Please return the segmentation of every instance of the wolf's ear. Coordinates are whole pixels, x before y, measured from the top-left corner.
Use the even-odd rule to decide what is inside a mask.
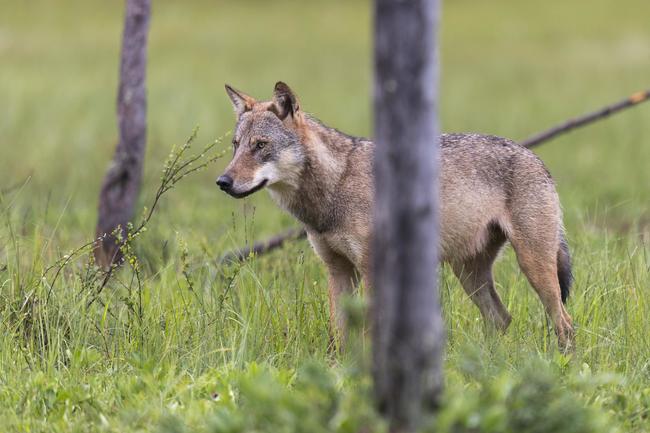
[[[280,81],[275,84],[273,99],[274,104],[271,106],[271,110],[275,112],[281,120],[285,119],[288,115],[294,116],[299,110],[299,103],[297,98],[288,85]]]
[[[226,84],[225,87],[227,93],[232,102],[233,107],[237,115],[241,116],[244,112],[252,110],[252,108],[256,100],[242,92],[237,90]]]

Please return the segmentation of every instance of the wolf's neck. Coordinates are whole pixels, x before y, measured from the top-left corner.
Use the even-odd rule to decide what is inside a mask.
[[[304,150],[304,166],[299,184],[294,187],[280,186],[271,189],[272,196],[278,203],[311,229],[318,232],[326,232],[339,223],[340,216],[335,212],[337,208],[336,204],[340,197],[340,183],[348,169],[349,161],[349,155],[355,148],[368,140],[348,135],[337,130],[326,126],[316,119],[305,115],[304,128],[302,128],[302,143]]]
[[[357,137],[346,134],[334,128],[325,125],[317,119],[304,114],[305,122],[302,139],[305,152],[305,157],[311,172],[318,176],[319,180],[330,185],[338,183],[348,167],[350,153],[354,151],[358,146],[369,142],[369,140],[361,137]]]
[[[331,149],[336,151],[347,150],[361,144],[370,142],[368,138],[353,136],[342,132],[335,128],[326,125],[316,118],[306,114],[304,116],[306,127],[306,129],[314,133],[319,139],[324,144]]]

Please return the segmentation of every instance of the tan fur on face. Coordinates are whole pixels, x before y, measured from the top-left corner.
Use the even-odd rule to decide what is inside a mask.
[[[239,152],[226,168],[226,173],[238,182],[236,184],[238,190],[245,191],[252,188],[259,183],[258,176],[259,172],[262,167],[257,164],[249,153],[245,152]]]

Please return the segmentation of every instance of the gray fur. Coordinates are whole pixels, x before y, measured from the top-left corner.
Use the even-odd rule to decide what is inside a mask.
[[[570,261],[563,233],[561,209],[553,180],[542,162],[534,153],[510,140],[489,135],[473,134],[444,134],[440,136],[441,260],[450,264],[466,291],[479,308],[486,321],[505,331],[511,320],[494,287],[491,269],[500,249],[507,240],[513,245],[521,268],[538,294],[554,324],[561,346],[566,349],[571,345],[573,332],[570,318],[562,303],[566,299],[571,279]],[[260,102],[231,88],[228,93],[239,116],[234,138],[239,147],[225,173],[235,181],[229,193],[238,197],[265,185],[275,201],[305,225],[313,247],[328,267],[330,296],[331,320],[343,326],[337,306],[340,293],[352,291],[359,274],[369,287],[369,262],[374,188],[372,166],[374,146],[370,140],[347,135],[325,125],[302,111],[296,97],[284,83],[278,83],[272,101]],[[261,138],[266,143],[262,149],[255,147]]]

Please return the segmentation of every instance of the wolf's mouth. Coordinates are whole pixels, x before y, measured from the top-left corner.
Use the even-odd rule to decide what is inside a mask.
[[[243,198],[256,192],[261,189],[267,184],[268,180],[269,179],[263,179],[258,185],[247,191],[241,192],[236,192],[232,190],[228,191],[227,192],[227,193],[236,198]]]

